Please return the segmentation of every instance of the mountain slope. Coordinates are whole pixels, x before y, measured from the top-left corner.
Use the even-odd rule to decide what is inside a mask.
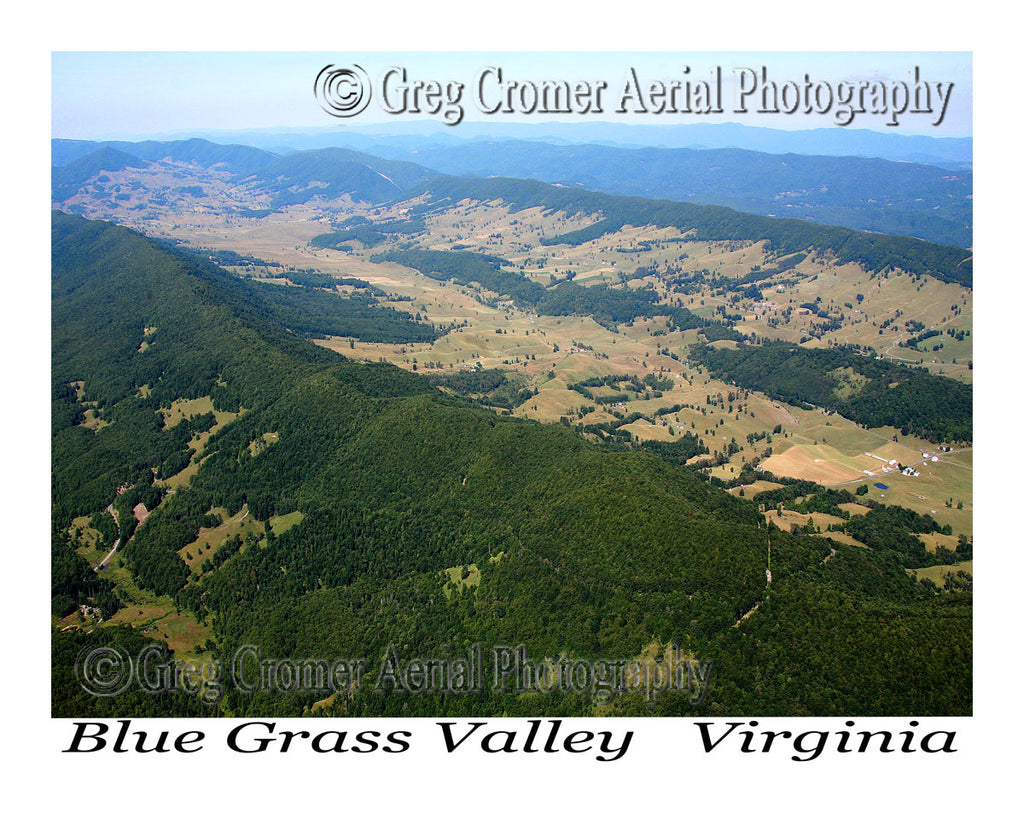
[[[405,156],[445,174],[529,178],[621,195],[719,205],[758,214],[805,219],[816,223],[915,237],[929,241],[966,247],[972,245],[972,172],[964,171],[953,173],[935,166],[875,159],[763,153],[736,149],[627,149],[596,145],[554,145],[537,142],[499,142],[475,141],[464,145],[422,148]]]
[[[802,220],[765,217],[716,206],[618,196],[521,179],[439,177],[414,190],[411,195],[426,194],[430,201],[412,208],[414,213],[423,213],[430,209],[447,207],[464,199],[483,201],[503,201],[515,211],[537,207],[574,214],[600,215],[599,221],[579,230],[542,239],[543,245],[581,244],[630,225],[637,226],[674,227],[698,240],[737,240],[755,242],[767,238],[773,251],[784,253],[813,251],[832,255],[840,262],[857,262],[870,271],[899,268],[916,275],[924,274],[970,287],[973,280],[972,253],[965,249],[925,242],[913,238],[861,232],[845,228],[814,225]]]
[[[275,160],[259,169],[255,175],[259,188],[276,193],[271,207],[278,207],[305,202],[316,196],[329,200],[350,194],[356,200],[377,203],[399,198],[406,192],[437,174],[413,163],[381,159],[370,155],[338,148],[331,148],[292,154]]]
[[[54,201],[61,201],[75,194],[82,186],[104,172],[118,171],[127,168],[142,168],[146,163],[131,154],[106,146],[75,159],[65,166],[53,168],[51,178],[52,194]]]

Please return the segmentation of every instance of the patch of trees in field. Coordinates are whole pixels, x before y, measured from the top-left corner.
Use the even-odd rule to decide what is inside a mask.
[[[247,254],[240,254],[235,251],[226,249],[204,249],[203,253],[215,264],[225,266],[279,268],[283,266],[279,263],[265,260]]]
[[[346,220],[339,230],[315,236],[310,241],[310,246],[318,248],[343,249],[349,242],[357,241],[367,248],[375,247],[392,237],[414,235],[426,230],[425,222],[421,218],[380,222],[372,222],[364,217],[356,216]]]
[[[502,267],[507,263],[499,257],[468,251],[442,251],[406,249],[377,254],[371,257],[372,262],[395,262],[417,270],[429,277],[466,286],[477,285],[513,299],[520,308],[530,310],[542,315],[588,315],[598,321],[613,324],[627,323],[639,318],[668,317],[673,330],[702,328],[724,337],[739,337],[738,333],[721,323],[699,318],[687,309],[659,303],[658,293],[652,288],[630,289],[602,284],[583,286],[571,281],[561,281],[549,289],[519,273]]]
[[[749,471],[742,479],[749,483],[757,478],[784,483],[781,487],[758,492],[755,503],[766,509],[781,508],[807,515],[824,514],[840,518],[845,522],[829,528],[845,532],[878,553],[888,552],[902,567],[910,569],[953,563],[974,558],[972,544],[964,537],[955,550],[940,546],[931,553],[916,535],[931,533],[952,534],[951,526],[941,526],[929,515],[923,515],[901,506],[882,503],[841,489],[824,488],[810,481],[775,476],[768,473],[755,474]],[[857,516],[840,506],[855,503],[868,507],[868,511]]]
[[[481,405],[511,410],[525,402],[537,394],[537,389],[528,387],[524,377],[501,369],[471,369],[447,373],[429,374],[426,377],[431,384],[449,389],[456,393],[471,398]]]
[[[970,385],[918,369],[860,354],[847,348],[810,349],[783,342],[772,342],[759,345],[741,345],[733,349],[717,349],[707,346],[696,346],[691,349],[691,360],[717,378],[765,393],[775,399],[799,406],[814,405],[837,412],[866,427],[894,426],[904,434],[912,434],[934,441],[972,441],[973,392]],[[864,379],[864,383],[852,389],[841,373],[850,369]]]
[[[416,320],[408,314],[378,303],[373,296],[360,293],[342,295],[314,287],[284,287],[252,283],[253,292],[270,314],[282,324],[298,334],[316,338],[331,336],[353,337],[368,343],[428,343],[434,341],[439,335],[432,325]]]
[[[918,568],[969,559],[974,555],[939,547],[934,553],[928,552],[923,542],[915,534],[931,533],[952,534],[950,527],[942,527],[929,515],[921,515],[903,507],[875,505],[867,514],[853,517],[845,524],[845,530],[858,540],[876,551],[888,550],[897,554],[902,565],[907,568]]]
[[[371,262],[394,262],[417,270],[424,275],[440,281],[449,281],[466,287],[476,283],[486,289],[512,298],[519,304],[524,306],[533,305],[540,301],[546,291],[544,287],[519,273],[504,269],[505,261],[499,257],[470,251],[441,251],[413,249],[391,251],[371,256]]]

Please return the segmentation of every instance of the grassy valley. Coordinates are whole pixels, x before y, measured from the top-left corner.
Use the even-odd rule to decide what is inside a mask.
[[[524,643],[536,657],[640,656],[654,640],[715,661],[715,683],[701,704],[668,696],[655,707],[625,695],[601,713],[784,714],[970,713],[971,604],[963,572],[973,557],[971,258],[959,248],[679,203],[651,202],[512,180],[458,180],[349,151],[282,158],[194,146],[71,158],[60,206],[142,231],[55,212],[53,232],[53,522],[55,649],[126,625],[164,643],[179,656],[228,659],[242,645],[258,643],[269,656],[382,656],[388,645],[412,646],[422,656],[454,646]],[[595,713],[587,697],[494,692],[462,699],[358,692],[326,703],[311,695],[229,691],[215,708],[226,714],[352,714]],[[913,669],[920,685],[894,692],[883,681],[897,669]],[[764,578],[770,537],[772,580]],[[68,158],[84,147],[61,145]]]

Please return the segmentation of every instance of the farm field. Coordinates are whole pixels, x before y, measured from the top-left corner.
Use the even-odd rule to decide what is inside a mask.
[[[916,575],[918,580],[928,579],[940,586],[942,586],[947,576],[954,575],[958,572],[963,571],[969,575],[973,575],[973,561],[964,561],[951,566],[935,566],[913,570],[912,575]]]
[[[204,562],[211,560],[230,538],[237,537],[244,539],[249,535],[262,536],[264,528],[250,516],[248,508],[244,507],[237,514],[229,517],[227,509],[217,508],[212,512],[223,521],[219,525],[209,528],[201,528],[197,539],[178,550],[179,555],[189,567],[193,574],[202,574]]]

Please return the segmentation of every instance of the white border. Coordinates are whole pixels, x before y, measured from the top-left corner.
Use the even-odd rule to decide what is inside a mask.
[[[1007,428],[1019,365],[1014,344],[1022,295],[1015,256],[1018,146],[1014,115],[1018,107],[1015,29],[1008,16],[985,15],[979,7],[899,5],[877,1],[833,8],[819,2],[713,5],[646,3],[609,6],[528,2],[505,7],[474,3],[352,8],[351,4],[213,5],[191,1],[147,8],[137,3],[53,4],[30,11],[29,37],[9,20],[15,47],[5,53],[5,155],[13,166],[2,201],[8,246],[14,245],[3,324],[6,386],[2,414],[10,458],[4,477],[8,527],[7,655],[3,702],[10,713],[4,749],[16,757],[10,780],[17,791],[78,812],[107,809],[159,816],[223,807],[271,812],[376,810],[385,815],[443,805],[450,811],[510,815],[528,811],[688,811],[789,816],[803,808],[846,817],[872,811],[887,817],[909,809],[980,812],[1009,793],[1016,769],[1018,655],[1012,546],[1021,536],[1011,525],[1011,442],[1002,465],[995,456],[995,429]],[[48,270],[49,54],[50,50],[124,49],[365,50],[687,50],[970,50],[975,52],[977,297],[977,443],[976,530],[980,567],[975,646],[975,718],[955,721],[963,750],[947,759],[917,755],[825,759],[801,764],[743,754],[704,760],[693,742],[680,743],[678,720],[615,722],[638,731],[634,749],[620,762],[455,759],[424,752],[387,760],[321,760],[298,754],[257,760],[211,749],[196,757],[120,755],[71,760],[58,752],[71,736],[66,722],[48,719],[49,628],[41,605],[49,561],[43,526],[49,520],[47,442]]]

